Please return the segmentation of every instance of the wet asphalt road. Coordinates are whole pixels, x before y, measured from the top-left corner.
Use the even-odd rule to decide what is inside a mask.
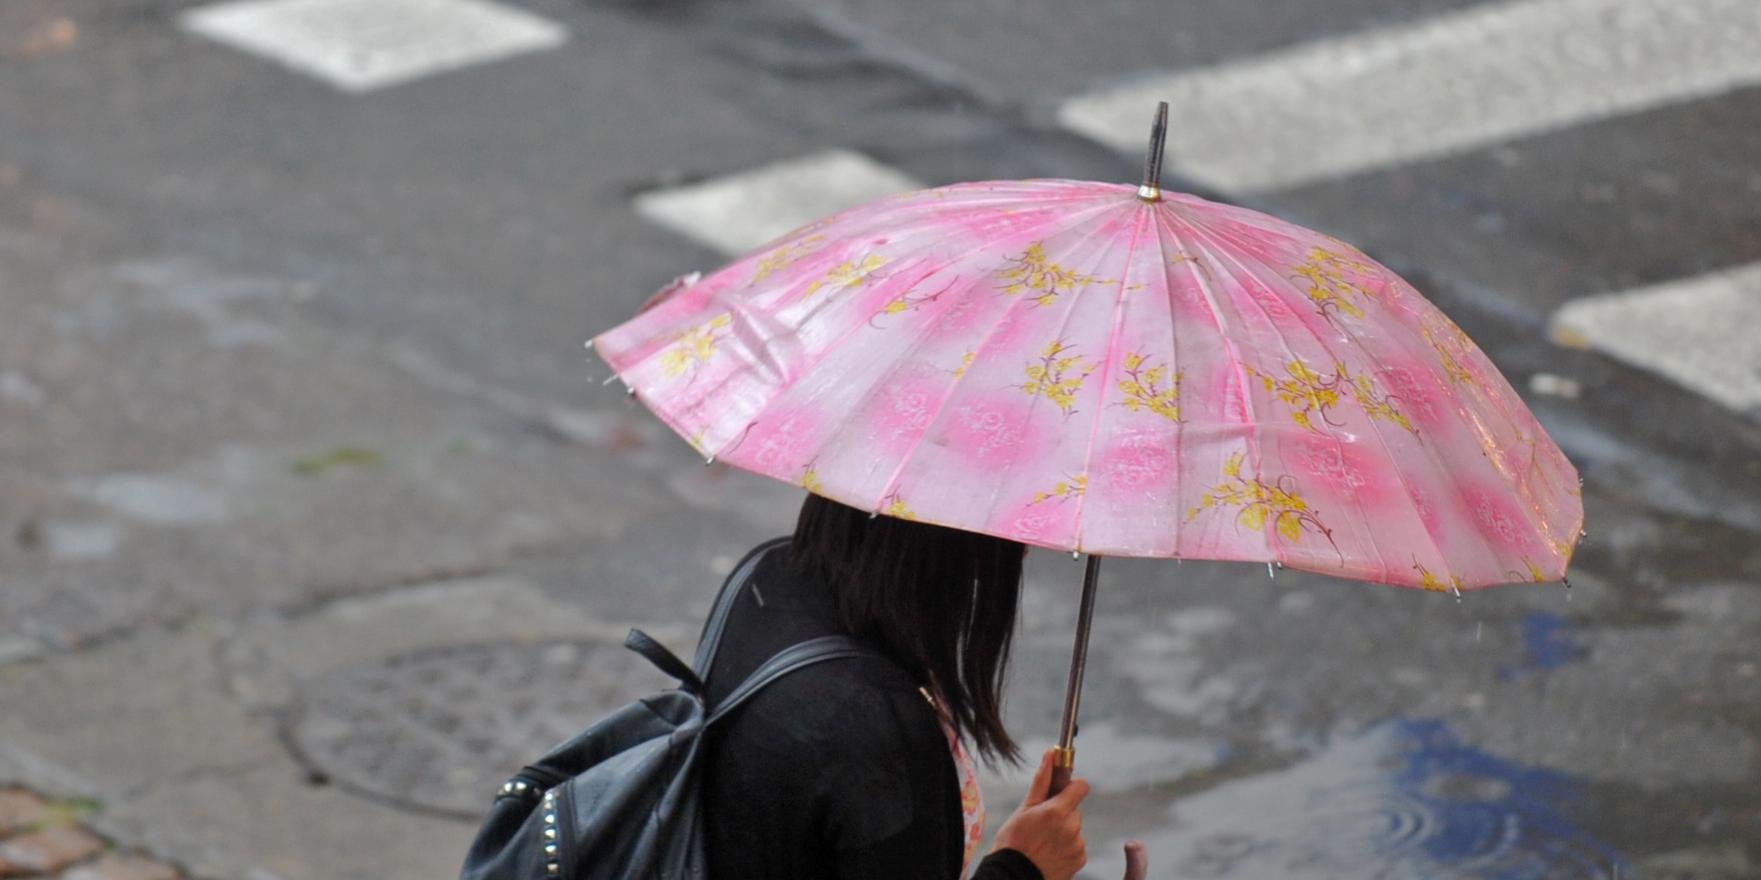
[[[324,612],[330,603],[471,578],[508,578],[595,622],[670,624],[687,640],[729,558],[790,526],[796,491],[695,462],[687,448],[609,388],[580,341],[626,317],[665,280],[726,257],[636,214],[634,196],[835,147],[859,151],[926,184],[1036,175],[1135,181],[1140,162],[1061,127],[1061,102],[1161,71],[1199,70],[1310,41],[1406,25],[1474,7],[1463,0],[1153,4],[1139,1],[1077,12],[1054,2],[743,2],[524,0],[517,5],[569,30],[564,46],[354,95],[182,30],[168,0],[13,0],[0,11],[0,280],[0,527],[0,671],[53,665],[109,644]],[[1079,755],[1097,790],[1088,813],[1096,878],[1118,875],[1117,840],[1148,840],[1157,877],[1761,877],[1761,423],[1652,371],[1548,340],[1549,316],[1576,298],[1680,279],[1761,260],[1761,89],[1750,85],[1285,188],[1229,193],[1197,177],[1169,183],[1292,218],[1352,241],[1409,277],[1488,351],[1584,474],[1588,535],[1573,564],[1572,587],[1524,585],[1454,599],[1243,566],[1122,560],[1106,564]],[[457,738],[477,721],[384,712],[372,694],[422,695],[449,662],[413,654],[365,659],[264,701],[294,759],[372,809],[468,817],[473,783],[506,770]],[[1080,565],[1035,553],[1010,699],[1012,725],[1037,743],[1054,733]],[[495,689],[453,676],[454,700],[502,699],[537,720],[517,733],[538,745],[618,697],[621,671],[566,707],[547,709],[529,656],[493,642],[467,657]],[[396,754],[418,728],[461,776]],[[998,773],[989,786],[995,817],[1020,789],[1019,773]],[[591,646],[556,661],[587,676],[607,663]],[[1534,392],[1536,373],[1573,380],[1574,395]],[[258,668],[220,651],[225,670]]]

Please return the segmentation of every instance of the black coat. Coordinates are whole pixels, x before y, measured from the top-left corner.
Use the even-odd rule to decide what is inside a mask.
[[[808,879],[953,880],[959,876],[964,834],[957,772],[944,732],[916,682],[901,666],[876,656],[820,663],[777,681],[708,733],[703,788],[708,863],[715,880]],[[752,551],[770,550],[734,606],[706,685],[711,706],[767,658],[789,645],[839,631],[829,587],[795,578],[787,569],[787,542],[772,541]],[[1010,849],[984,858],[973,880],[1042,880],[1040,872],[1021,854]]]

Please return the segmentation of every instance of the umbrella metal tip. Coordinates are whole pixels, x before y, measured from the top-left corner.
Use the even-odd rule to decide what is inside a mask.
[[[1158,202],[1163,199],[1160,187],[1167,122],[1168,105],[1166,101],[1158,102],[1157,112],[1153,124],[1146,161],[1143,181],[1137,193],[1137,197],[1144,202]]]

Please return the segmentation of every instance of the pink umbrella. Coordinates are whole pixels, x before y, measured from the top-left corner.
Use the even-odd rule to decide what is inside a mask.
[[[1497,369],[1454,323],[1403,280],[1346,243],[1261,213],[1159,189],[1162,107],[1143,186],[1061,180],[993,181],[923,190],[865,205],[806,226],[702,279],[666,290],[634,318],[590,342],[639,399],[708,458],[771,476],[858,508],[1090,555],[1061,745],[1069,763],[1099,555],[1255,561],[1362,580],[1453,592],[1505,582],[1562,580],[1584,519],[1576,471]]]

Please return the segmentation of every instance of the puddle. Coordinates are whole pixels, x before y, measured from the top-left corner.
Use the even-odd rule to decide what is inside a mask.
[[[1289,880],[1469,877],[1498,880],[1633,877],[1633,873],[1618,850],[1575,825],[1573,816],[1584,796],[1583,784],[1565,775],[1501,758],[1466,745],[1442,722],[1399,719],[1353,737],[1336,739],[1311,757],[1285,769],[1232,782],[1178,801],[1171,808],[1166,832],[1139,835],[1150,848],[1153,875],[1187,878],[1285,878]],[[1097,842],[1087,877],[1120,877],[1119,841]]]
[[[1508,680],[1526,672],[1541,672],[1557,669],[1581,658],[1585,652],[1583,647],[1577,642],[1573,624],[1563,616],[1550,612],[1535,612],[1524,616],[1521,626],[1524,657],[1521,665],[1502,667],[1498,671],[1501,679]]]

